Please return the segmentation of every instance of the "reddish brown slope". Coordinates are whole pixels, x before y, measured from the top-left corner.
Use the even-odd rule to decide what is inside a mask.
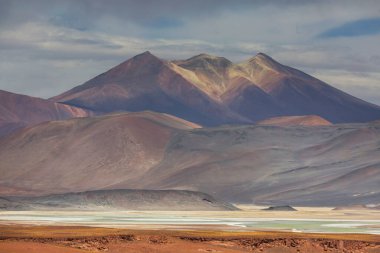
[[[17,129],[27,126],[34,125],[41,122],[46,121],[64,119],[76,117],[85,117],[90,115],[90,112],[76,107],[52,102],[48,100],[12,93],[0,90],[0,136],[5,135]]]
[[[192,129],[200,126],[169,115],[147,112],[139,113],[127,113],[88,118],[46,122],[31,128],[27,128],[0,140],[0,195],[6,194],[10,195],[17,194],[69,192],[104,188],[116,184],[120,181],[135,181],[144,174],[152,167],[159,163],[163,157],[166,145],[170,138],[171,134],[179,130]]]
[[[271,118],[261,121],[260,121],[256,124],[261,125],[267,125],[286,126],[298,126],[296,125],[303,126],[324,126],[331,125],[332,123],[318,116],[314,115],[307,115],[305,116],[291,116],[277,117]]]

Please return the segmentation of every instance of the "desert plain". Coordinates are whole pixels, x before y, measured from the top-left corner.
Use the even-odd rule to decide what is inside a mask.
[[[358,208],[335,210],[331,208],[313,207],[296,207],[297,211],[264,211],[260,206],[241,205],[239,211],[4,211],[0,212],[0,253],[63,252],[197,252],[312,252],[380,252],[380,212],[376,210],[362,210]]]

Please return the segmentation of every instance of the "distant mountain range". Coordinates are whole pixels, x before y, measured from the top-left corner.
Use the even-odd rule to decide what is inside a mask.
[[[42,99],[0,91],[0,196],[15,196],[59,194],[112,189],[190,190],[204,192],[229,202],[283,205],[363,205],[380,203],[380,120],[380,107],[358,99],[302,72],[281,64],[261,53],[246,61],[235,64],[224,58],[202,54],[186,60],[164,61],[145,51],[81,85],[50,99]]]
[[[170,114],[204,126],[218,126],[228,124],[253,124],[273,117],[294,116],[318,116],[331,123],[344,123],[367,122],[380,119],[380,107],[361,100],[332,87],[321,81],[298,70],[280,64],[267,55],[260,53],[246,61],[235,64],[225,58],[203,54],[198,55],[186,60],[168,61],[157,58],[148,51],[130,59],[81,85],[48,100],[0,91],[0,136],[4,135],[20,128],[45,121],[104,114],[124,111],[133,112],[146,110]]]

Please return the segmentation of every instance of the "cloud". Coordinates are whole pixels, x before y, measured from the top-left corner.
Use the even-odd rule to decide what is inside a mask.
[[[74,29],[58,27],[50,24],[42,23],[28,23],[18,26],[17,29],[0,32],[0,51],[7,51],[9,54],[21,52],[27,56],[40,59],[61,60],[95,60],[114,59],[116,64],[117,62],[147,50],[150,50],[165,58],[186,57],[197,51],[213,52],[217,52],[220,47],[216,44],[211,43],[199,40],[183,39],[148,39],[105,34],[101,32],[94,32],[90,33]]]
[[[373,35],[380,34],[380,18],[372,18],[368,19],[364,19],[346,23],[337,27],[332,28],[318,35],[318,37],[323,38],[346,37],[364,36],[369,35]]]
[[[159,17],[161,18],[157,18],[146,23],[145,25],[151,28],[160,29],[176,28],[181,27],[184,25],[183,22],[177,19],[168,18],[164,17]]]
[[[315,72],[311,72],[314,76],[350,94],[353,94],[357,97],[367,101],[375,104],[379,104],[380,98],[380,92],[379,94],[380,86],[380,74],[377,72],[372,72],[364,74],[356,72],[340,71],[333,70],[331,71]]]
[[[50,97],[81,83],[138,53],[148,50],[164,59],[184,59],[200,53],[207,53],[223,56],[233,61],[239,61],[247,59],[259,52],[267,53],[280,62],[300,69],[309,73],[329,73],[328,80],[334,75],[362,76],[357,81],[369,87],[370,83],[378,83],[379,78],[370,73],[380,72],[378,45],[380,34],[368,36],[340,36],[333,39],[315,39],[318,35],[350,23],[354,20],[363,21],[378,16],[380,9],[380,2],[373,0],[353,1],[355,0],[333,1],[259,0],[255,1],[245,0],[199,0],[187,1],[175,0],[147,1],[125,0],[65,0],[0,0],[0,89],[38,96]],[[340,79],[336,85],[354,87],[354,83]],[[360,89],[349,88],[356,94],[363,95]]]

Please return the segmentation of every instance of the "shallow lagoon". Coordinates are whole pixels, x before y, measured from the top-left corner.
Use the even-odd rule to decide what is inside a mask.
[[[266,231],[264,230],[279,231],[308,232],[323,233],[349,233],[380,234],[380,220],[376,219],[372,220],[358,219],[317,219],[299,218],[275,217],[251,217],[255,215],[246,215],[246,217],[238,212],[222,212],[218,213],[198,212],[125,212],[112,212],[108,211],[104,212],[76,211],[61,211],[57,212],[45,211],[30,211],[6,212],[0,212],[0,224],[8,224],[12,223],[25,224],[66,225],[78,225],[112,227],[123,227],[145,229],[213,229],[241,231]]]

